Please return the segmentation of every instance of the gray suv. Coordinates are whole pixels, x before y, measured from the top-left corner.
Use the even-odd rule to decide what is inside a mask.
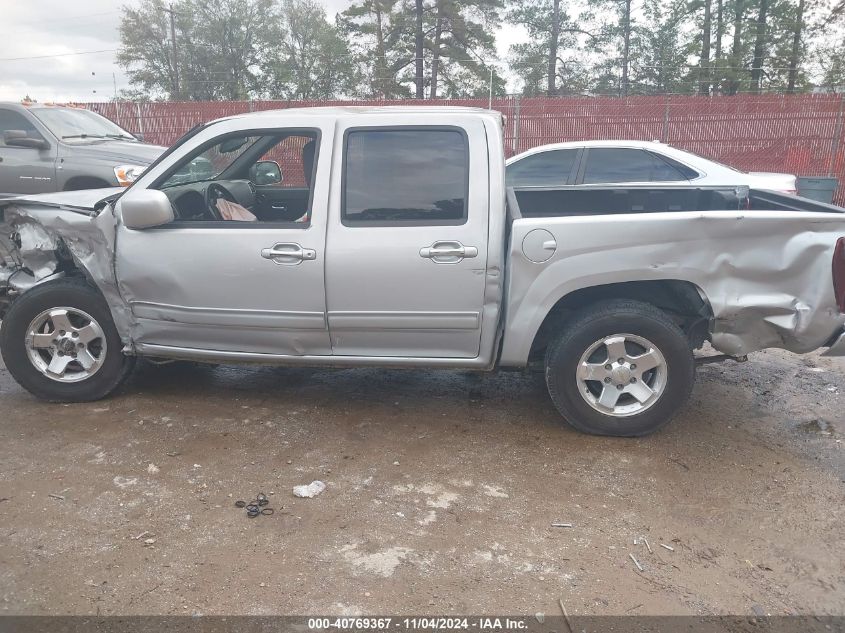
[[[128,185],[164,151],[164,147],[142,143],[131,134],[103,116],[82,108],[22,103],[0,103],[0,197]]]

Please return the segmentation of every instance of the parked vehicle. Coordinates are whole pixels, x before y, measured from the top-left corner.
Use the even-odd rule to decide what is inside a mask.
[[[845,221],[841,208],[790,196],[735,187],[666,186],[506,188],[501,116],[481,109],[427,108],[325,108],[263,112],[226,118],[192,130],[146,170],[129,189],[52,194],[5,202],[0,238],[8,255],[0,273],[0,292],[5,303],[0,348],[8,370],[20,384],[42,399],[61,402],[94,400],[110,394],[130,371],[135,357],[297,365],[461,368],[467,370],[542,368],[554,405],[571,425],[585,432],[624,436],[644,435],[664,425],[687,399],[696,373],[693,351],[708,340],[716,350],[737,359],[769,346],[801,353],[828,346],[828,355],[845,355]],[[211,177],[191,177],[190,164],[211,164]]]
[[[24,103],[0,103],[0,197],[127,185],[131,184],[149,164],[164,151],[164,147],[142,143],[131,134],[106,118],[82,108]]]
[[[657,183],[711,186],[745,186],[791,194],[797,194],[797,177],[790,174],[758,172],[747,173],[718,162],[657,142],[613,140],[599,140],[552,144],[536,147],[507,160],[507,185],[512,186],[541,186]]]

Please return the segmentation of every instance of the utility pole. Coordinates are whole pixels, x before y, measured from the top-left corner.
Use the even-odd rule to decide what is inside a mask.
[[[167,8],[162,9],[169,14],[172,51],[173,77],[174,77],[171,99],[179,101],[181,97],[178,66],[177,45],[175,25],[175,12],[171,3]]]
[[[624,33],[622,69],[621,90],[621,96],[627,97],[629,92],[629,68],[630,48],[631,26],[631,10],[632,0],[624,0]]]
[[[711,0],[704,0],[704,18],[702,34],[702,46],[699,67],[699,94],[707,97],[710,93],[710,61],[712,20],[711,9]]]
[[[548,97],[552,97],[557,94],[556,83],[556,72],[560,32],[560,0],[553,0],[552,22],[550,34],[550,39],[547,63],[547,88],[546,93]]]
[[[423,23],[423,0],[415,0],[415,78],[416,82],[415,99],[424,99],[424,73],[423,58],[424,46]]]

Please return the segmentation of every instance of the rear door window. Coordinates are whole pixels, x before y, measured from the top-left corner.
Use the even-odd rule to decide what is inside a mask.
[[[465,134],[458,128],[434,128],[354,129],[347,132],[345,143],[343,182],[342,222],[347,225],[453,225],[466,223],[469,165],[468,144]]]
[[[566,185],[576,161],[578,149],[568,149],[564,150],[552,150],[531,155],[513,163],[507,167],[506,176],[506,182],[508,186],[559,186]]]
[[[583,184],[594,184],[628,182],[662,182],[687,180],[679,171],[661,159],[646,151],[634,148],[589,148],[587,156],[583,179]]]

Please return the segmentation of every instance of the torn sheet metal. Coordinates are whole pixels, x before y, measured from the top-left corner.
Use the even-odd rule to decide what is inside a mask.
[[[514,222],[510,246],[509,278],[502,364],[521,366],[526,362],[535,335],[548,312],[558,300],[572,292],[591,286],[646,280],[679,280],[694,284],[713,311],[710,334],[713,346],[722,353],[739,356],[770,347],[805,353],[829,344],[843,329],[845,318],[837,308],[831,277],[833,251],[838,238],[845,235],[845,214],[838,212],[762,211],[713,211],[519,219]],[[552,232],[557,246],[553,256],[541,264],[528,260],[521,247],[526,235],[537,227]]]
[[[7,302],[34,285],[77,269],[99,288],[110,307],[113,319],[125,345],[130,346],[129,329],[131,315],[117,288],[114,271],[115,218],[108,204],[96,212],[93,202],[90,206],[74,205],[66,206],[53,200],[52,195],[30,200],[4,201],[0,208],[0,259],[0,304],[4,297]],[[102,199],[102,190],[87,191],[88,198]]]

